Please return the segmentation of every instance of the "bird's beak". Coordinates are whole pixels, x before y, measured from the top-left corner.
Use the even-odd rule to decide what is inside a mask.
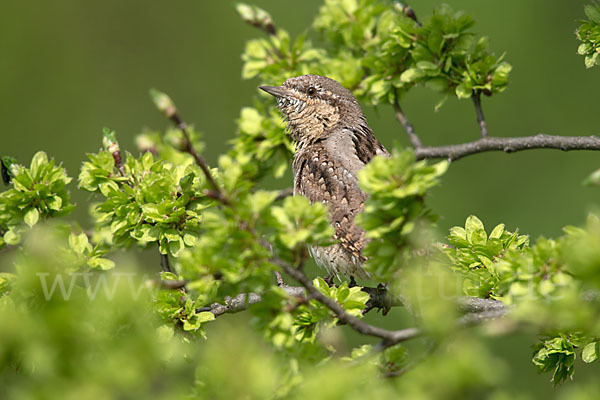
[[[259,86],[259,90],[260,89],[276,97],[285,97],[290,95],[291,93],[289,89],[284,86]]]

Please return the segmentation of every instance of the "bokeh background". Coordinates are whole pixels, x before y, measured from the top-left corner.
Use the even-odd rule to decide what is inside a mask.
[[[3,0],[0,5],[0,155],[12,155],[25,164],[38,149],[63,162],[71,176],[76,177],[86,153],[100,148],[102,126],[116,129],[122,148],[135,151],[133,137],[145,127],[163,129],[168,123],[155,110],[148,97],[148,88],[155,87],[172,95],[184,117],[205,134],[207,160],[213,164],[235,134],[240,108],[251,103],[259,81],[241,81],[241,54],[245,41],[262,33],[240,21],[231,1],[180,0],[175,2],[106,0],[101,2],[65,0],[59,2]],[[514,67],[507,92],[483,101],[491,136],[520,136],[540,133],[571,135],[599,134],[600,67],[586,71],[582,58],[576,55],[577,43],[574,33],[578,19],[583,18],[583,0],[505,0],[496,2],[476,0],[446,0],[455,10],[462,9],[476,17],[476,32],[489,36],[496,53],[506,52],[506,58]],[[583,223],[588,212],[600,204],[600,189],[583,187],[580,182],[600,165],[600,153],[541,150],[510,154],[488,152],[454,162],[439,188],[430,195],[429,204],[442,218],[440,228],[445,232],[450,226],[463,224],[469,213],[479,216],[489,228],[503,221],[510,230],[517,228],[535,238],[541,235],[556,237],[565,225]],[[456,143],[477,139],[478,130],[471,101],[449,100],[437,114],[432,111],[440,97],[424,89],[415,89],[402,104],[424,142],[431,145]],[[529,361],[532,337],[515,335],[502,339],[493,338],[499,353],[511,361],[516,386],[541,396],[554,397],[548,375],[538,376]],[[250,2],[269,10],[277,23],[295,35],[308,28],[322,1],[256,0]],[[366,110],[369,121],[379,139],[390,148],[394,141],[408,143],[389,106]],[[439,0],[412,1],[417,15],[428,15]],[[73,216],[84,226],[89,224],[85,207],[81,207]],[[74,201],[84,205],[90,198],[72,187]],[[576,376],[592,376],[600,371],[596,368],[579,368]]]

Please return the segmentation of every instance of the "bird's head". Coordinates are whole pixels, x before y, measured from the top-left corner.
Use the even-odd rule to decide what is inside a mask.
[[[325,137],[340,124],[349,124],[358,119],[364,119],[360,105],[350,91],[334,80],[323,76],[313,75],[303,75],[286,80],[281,86],[259,86],[262,90],[276,97],[278,106],[287,122],[288,129],[293,140],[301,144],[308,144]]]

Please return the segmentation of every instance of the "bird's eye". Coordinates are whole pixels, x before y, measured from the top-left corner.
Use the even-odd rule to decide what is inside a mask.
[[[313,87],[309,87],[307,91],[308,94],[312,96],[313,95],[316,93],[316,89]]]

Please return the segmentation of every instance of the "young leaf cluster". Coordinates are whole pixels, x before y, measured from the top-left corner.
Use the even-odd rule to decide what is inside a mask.
[[[586,68],[590,68],[596,65],[600,65],[600,4],[595,2],[584,7],[585,13],[588,19],[582,21],[576,32],[577,38],[581,43],[577,49],[578,54],[585,57],[585,64]]]
[[[454,269],[465,276],[463,291],[468,295],[485,298],[496,298],[501,295],[498,291],[500,287],[500,276],[494,265],[510,250],[522,250],[528,247],[529,237],[525,235],[518,235],[518,231],[513,233],[506,230],[504,224],[497,225],[488,235],[482,222],[475,216],[468,216],[464,227],[452,227],[447,239],[451,246],[446,247],[443,251],[448,257]]]
[[[370,197],[366,200],[364,211],[356,217],[357,223],[367,231],[367,237],[371,239],[364,251],[364,255],[369,258],[365,266],[373,275],[375,279],[385,282],[393,281],[396,273],[400,270],[410,256],[412,248],[409,246],[411,235],[420,224],[434,221],[424,203],[424,198],[428,190],[438,184],[439,178],[447,169],[448,163],[444,161],[431,165],[424,161],[416,162],[412,150],[405,150],[395,147],[390,158],[377,156],[358,173],[360,186]]]
[[[574,372],[574,364],[576,357],[576,351],[578,347],[582,347],[582,338],[576,334],[559,334],[558,336],[544,338],[534,346],[534,355],[532,360],[541,372],[552,372],[552,380],[556,385],[568,379],[572,379]]]
[[[212,201],[203,195],[204,183],[203,176],[195,165],[177,165],[161,160],[155,160],[152,153],[147,152],[137,159],[127,152],[123,166],[116,165],[114,156],[107,149],[95,154],[88,154],[89,161],[84,162],[79,177],[79,187],[87,191],[97,193],[104,198],[103,202],[94,206],[93,213],[100,228],[110,230],[111,244],[120,247],[127,247],[134,243],[144,246],[151,244],[158,244],[162,254],[178,256],[185,247],[193,246],[196,242],[200,223],[200,214]]]
[[[320,339],[320,332],[336,326],[338,319],[335,314],[321,303],[313,299],[299,298],[295,299],[288,296],[279,288],[274,288],[267,293],[267,300],[253,306],[251,311],[255,318],[254,323],[264,331],[266,336],[273,344],[277,348],[298,356],[310,357],[316,359],[322,359],[329,354],[333,354],[335,350]],[[358,318],[362,318],[362,312],[369,298],[368,294],[362,291],[360,286],[349,287],[347,281],[337,286],[330,286],[321,278],[315,278],[312,283],[321,293],[333,299],[339,304],[350,314]]]
[[[241,111],[238,121],[238,132],[232,143],[233,147],[231,151],[232,156],[241,155],[251,155],[257,164],[257,179],[270,174],[276,178],[281,178],[291,163],[291,156],[293,152],[293,146],[289,137],[285,132],[283,121],[279,112],[274,106],[268,107],[263,103],[256,101],[254,107],[244,107]]]
[[[267,39],[259,39],[248,42],[243,56],[244,66],[242,77],[247,79],[259,76],[264,83],[280,84],[289,77],[307,73],[323,74],[337,80],[345,86],[353,90],[360,100],[374,104],[395,102],[405,93],[417,84],[423,84],[439,93],[454,94],[459,98],[469,98],[474,91],[490,95],[502,92],[507,87],[510,65],[492,53],[486,38],[476,38],[471,29],[475,20],[461,12],[456,13],[445,5],[435,9],[432,16],[425,19],[422,24],[407,16],[399,3],[385,0],[327,0],[314,20],[313,27],[324,39],[324,48],[313,48],[303,33],[292,46],[288,33],[280,29]]]
[[[423,84],[430,89],[447,94],[453,93],[459,98],[469,98],[474,91],[490,95],[502,92],[506,87],[511,66],[490,51],[487,37],[478,38],[469,30],[475,23],[471,17],[461,12],[454,12],[447,4],[436,8],[431,16],[419,23],[404,13],[404,8],[400,3],[372,0],[338,1],[332,0],[325,3],[314,23],[314,27],[326,37],[331,45],[332,58],[348,58],[353,56],[360,60],[361,73],[354,72],[353,76],[362,76],[361,81],[351,85],[363,99],[373,104],[395,102],[416,84]],[[353,80],[346,78],[348,84]]]
[[[10,183],[12,187],[0,194],[0,249],[6,245],[18,245],[21,241],[21,233],[25,231],[26,227],[32,227],[40,221],[48,218],[59,217],[70,213],[75,207],[70,201],[70,194],[66,187],[71,180],[63,167],[55,164],[54,160],[48,158],[45,152],[40,151],[34,155],[29,168],[16,163],[10,163]]]
[[[534,347],[533,362],[541,372],[552,372],[552,381],[557,385],[574,375],[574,361],[578,355],[589,364],[597,359],[597,338],[600,333],[600,326],[597,322],[600,312],[597,301],[584,298],[581,294],[586,290],[598,290],[600,271],[598,244],[600,240],[600,223],[597,217],[590,215],[586,228],[565,227],[565,235],[555,240],[540,238],[530,247],[528,237],[507,231],[503,224],[496,226],[488,236],[483,223],[473,215],[468,218],[464,227],[453,227],[447,239],[451,245],[442,250],[451,260],[452,268],[464,276],[463,292],[473,296],[495,298],[515,307],[513,314],[517,319],[535,326],[545,335]]]

